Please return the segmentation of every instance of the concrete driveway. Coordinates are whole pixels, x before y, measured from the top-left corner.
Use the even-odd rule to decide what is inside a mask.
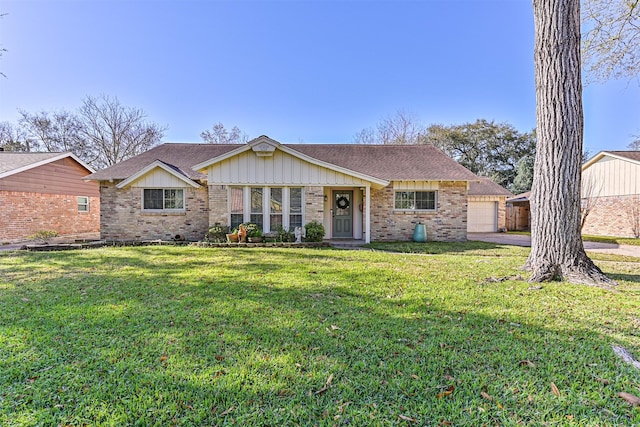
[[[468,233],[468,240],[480,241],[493,243],[528,247],[531,246],[531,239],[529,235],[512,234],[504,233]],[[589,251],[607,253],[630,256],[640,257],[640,246],[611,244],[607,243],[590,242],[584,241],[585,250]]]

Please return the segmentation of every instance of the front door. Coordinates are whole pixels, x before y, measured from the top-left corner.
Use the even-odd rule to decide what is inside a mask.
[[[332,238],[353,238],[353,202],[353,191],[333,191],[333,229]]]

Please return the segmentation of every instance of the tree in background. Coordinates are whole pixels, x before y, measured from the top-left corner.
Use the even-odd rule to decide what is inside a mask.
[[[200,135],[205,142],[212,144],[242,144],[248,142],[248,135],[243,132],[235,125],[229,132],[221,122],[218,122],[209,130],[202,131]]]
[[[629,150],[638,151],[640,151],[640,135],[634,135],[633,138],[634,138],[632,142],[628,145]]]
[[[29,142],[23,129],[19,126],[15,126],[11,123],[5,121],[0,123],[0,146],[4,151],[25,152],[30,151],[30,147]]]
[[[583,0],[582,11],[582,18],[583,24],[586,29],[583,39],[582,59],[586,74],[593,81],[604,81],[614,78],[636,78],[640,72],[640,0]]]
[[[92,156],[91,150],[87,145],[80,135],[82,124],[76,115],[67,111],[63,110],[51,113],[43,111],[36,113],[31,113],[20,110],[20,115],[19,124],[26,134],[25,142],[26,140],[29,147],[37,147],[42,150],[50,152],[72,152],[82,159],[90,160]]]
[[[519,190],[527,191],[531,188],[525,188],[525,177],[529,172],[523,169],[528,166],[533,166],[531,161],[520,163],[520,172],[518,172],[518,163],[525,157],[535,157],[536,145],[535,132],[519,133],[512,125],[479,119],[475,122],[449,126],[437,125],[430,125],[422,137],[422,141],[432,144],[441,149],[455,160],[476,174],[489,177],[495,182],[504,187],[514,191],[514,183],[518,174],[521,174]]]
[[[72,152],[85,162],[98,169],[110,166],[148,150],[161,140],[166,128],[146,120],[144,110],[122,106],[117,98],[103,95],[99,97],[87,96],[76,113],[67,111],[29,113],[21,110],[21,117],[16,127],[8,122],[0,122],[0,145],[7,151],[25,151]]]
[[[475,122],[456,125],[433,124],[427,127],[422,126],[415,115],[401,110],[383,120],[374,128],[366,128],[354,135],[354,142],[364,144],[431,144],[439,148],[455,160],[476,174],[489,177],[497,183],[513,191],[522,192],[530,189],[536,143],[535,132],[521,133],[509,124],[479,119]],[[519,174],[519,185],[515,187],[515,181]],[[520,163],[525,156],[530,160]]]
[[[393,144],[397,145],[412,144],[421,144],[421,137],[424,132],[424,128],[420,123],[415,114],[402,110],[398,110],[395,115],[386,117],[376,125],[376,129],[370,128],[366,128],[355,134],[353,142],[359,144]]]
[[[113,165],[148,150],[160,142],[167,128],[146,120],[146,115],[142,109],[122,106],[116,97],[102,96],[96,98],[87,96],[78,111],[78,118],[81,124],[79,135],[90,149],[93,158],[88,162],[99,169]]]
[[[536,91],[537,145],[531,200],[532,227],[531,238],[532,248],[525,267],[532,272],[531,281],[537,282],[561,279],[577,283],[596,284],[608,284],[612,283],[591,260],[584,250],[580,232],[580,203],[583,130],[582,90],[580,56],[580,0],[534,0],[535,44],[534,50]]]

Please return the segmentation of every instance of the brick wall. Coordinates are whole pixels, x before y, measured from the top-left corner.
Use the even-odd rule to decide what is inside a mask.
[[[209,204],[207,187],[185,189],[186,208],[184,212],[174,213],[152,213],[142,212],[142,189],[129,187],[120,190],[115,187],[116,183],[101,182],[100,188],[101,200],[101,239],[122,241],[131,240],[153,240],[157,239],[170,240],[177,235],[183,236],[188,240],[196,241],[201,240],[208,229],[209,219]]]
[[[228,191],[225,186],[217,185],[210,185],[208,188],[209,206],[209,218],[208,220],[211,227],[217,223],[221,225],[229,225],[228,205],[227,201],[228,195]]]
[[[303,220],[304,224],[314,221],[314,220],[323,225],[324,211],[324,192],[323,187],[317,186],[304,187],[305,193],[305,216]]]
[[[412,241],[415,225],[419,222],[425,224],[427,232],[427,239],[435,241],[465,241],[467,237],[467,194],[466,183],[459,182],[440,182],[437,199],[437,210],[433,212],[394,211],[394,189],[391,185],[381,190],[371,192],[371,241]]]
[[[0,243],[22,241],[39,230],[55,231],[62,235],[68,235],[100,231],[100,199],[96,197],[89,197],[89,212],[78,212],[77,195],[45,194],[28,192],[6,191],[0,191],[0,200],[2,200],[2,206],[0,210]]]
[[[633,228],[635,222],[636,230],[640,223],[640,195],[633,196],[625,196],[603,197],[595,198],[594,205],[589,214],[582,230],[582,234],[627,237],[636,237]]]

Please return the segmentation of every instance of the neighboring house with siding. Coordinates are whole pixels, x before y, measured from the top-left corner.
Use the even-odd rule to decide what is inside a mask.
[[[55,231],[62,235],[96,232],[100,229],[99,216],[100,208],[99,189],[96,183],[83,181],[83,177],[95,171],[71,153],[32,153],[0,151],[0,243],[20,241],[40,230]]]
[[[201,240],[209,227],[217,224],[235,226],[243,222],[257,223],[266,233],[280,226],[291,229],[316,220],[324,225],[327,239],[354,239],[368,241],[410,240],[417,222],[425,223],[429,240],[448,241],[465,241],[467,236],[467,199],[470,183],[480,179],[432,145],[282,144],[264,135],[241,145],[193,144],[163,144],[135,157],[90,175],[85,179],[99,182],[101,199],[101,238],[110,240],[170,239],[178,235],[189,240]]]
[[[640,151],[601,151],[582,166],[582,209],[589,211],[582,230],[583,234],[602,235],[628,237],[640,237]]]
[[[468,193],[468,213],[467,228],[468,232],[497,232],[502,230],[506,230],[506,201],[508,197],[512,197],[513,194],[496,183],[489,178],[480,176],[479,181],[471,181]]]

